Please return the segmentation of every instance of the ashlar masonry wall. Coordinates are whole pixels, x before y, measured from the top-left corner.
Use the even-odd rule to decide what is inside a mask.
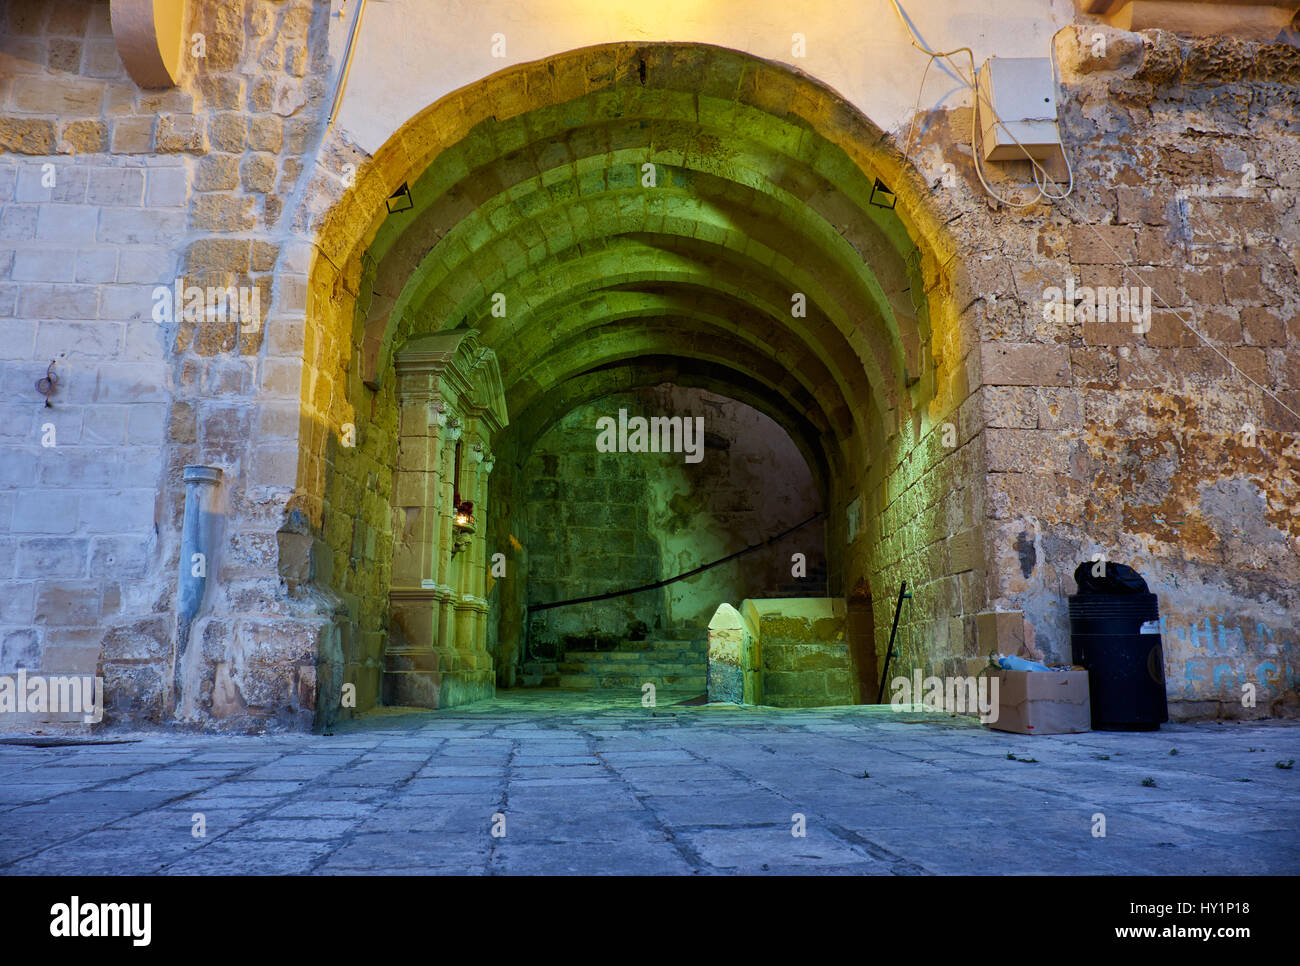
[[[109,720],[170,721],[174,703],[236,726],[274,720],[307,724],[314,714],[315,645],[284,621],[297,606],[282,596],[277,575],[277,541],[296,463],[303,326],[305,257],[284,252],[304,157],[318,139],[324,120],[324,7],[307,2],[192,3],[184,36],[203,40],[188,46],[180,85],[164,92],[140,90],[127,76],[112,36],[108,0],[14,1],[0,11],[0,297],[4,456],[0,470],[0,667],[104,674]],[[223,527],[206,600],[190,638],[200,650],[190,678],[178,680],[174,607],[185,464],[212,464],[222,469]],[[158,291],[174,291],[180,285],[237,289],[258,317],[176,310]],[[52,364],[58,379],[47,409],[34,386]]]

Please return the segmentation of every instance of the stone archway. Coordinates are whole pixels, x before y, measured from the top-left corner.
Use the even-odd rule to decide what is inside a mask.
[[[664,359],[732,394],[762,399],[794,429],[811,465],[826,467],[830,581],[837,594],[864,576],[887,587],[900,567],[932,566],[934,542],[975,523],[980,469],[977,459],[941,448],[936,430],[969,393],[951,286],[947,236],[931,216],[920,184],[880,131],[832,91],[796,71],[732,50],[689,44],[615,44],[575,51],[501,72],[431,107],[403,126],[320,219],[310,284],[302,408],[315,427],[301,446],[296,507],[310,521],[318,553],[334,562],[316,582],[337,601],[333,620],[344,643],[322,658],[320,708],[331,706],[330,682],[355,681],[362,709],[380,699],[380,676],[399,621],[389,605],[400,575],[383,567],[407,525],[398,452],[406,433],[404,354],[427,338],[470,330],[501,366],[502,421],[541,405],[571,381]],[[500,634],[493,659],[498,671],[512,663],[517,643]],[[898,518],[898,489],[916,494],[918,519]],[[408,209],[390,213],[385,200],[406,185]],[[959,592],[937,616],[963,618]],[[316,172],[322,194],[339,188],[329,172]],[[356,446],[338,445],[343,426],[354,426]],[[877,203],[883,185],[897,202],[892,207]],[[481,680],[463,694],[486,693]]]

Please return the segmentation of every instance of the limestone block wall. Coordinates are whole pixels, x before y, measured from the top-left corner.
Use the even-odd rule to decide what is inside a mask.
[[[857,531],[850,541],[843,596],[871,594],[878,662],[882,664],[900,584],[906,580],[912,597],[903,604],[895,648],[902,666],[963,667],[975,652],[975,615],[985,608],[987,578],[983,542],[985,452],[978,386],[978,322],[969,310],[959,313],[952,306],[969,304],[965,277],[935,279],[928,292],[940,314],[936,320],[936,393],[930,400],[916,404],[897,433],[887,439],[869,467],[852,503],[843,506],[841,519],[832,522],[847,529],[856,521]]]
[[[537,443],[524,469],[526,526],[519,538],[529,554],[526,573],[528,603],[547,603],[648,584],[664,577],[657,535],[649,522],[652,489],[672,456],[598,453],[595,447],[596,419],[627,407],[630,415],[642,415],[641,398],[628,393],[579,407],[559,421]],[[550,654],[575,639],[598,634],[614,638],[670,632],[662,590],[532,613],[527,630],[530,641]]]
[[[832,598],[747,600],[741,604],[740,613],[748,627],[752,628],[761,664],[761,703],[777,707],[812,707],[855,704],[862,700],[852,662],[846,636],[846,608],[843,600]]]
[[[297,461],[304,297],[302,254],[286,255],[290,231],[284,214],[299,188],[298,177],[321,128],[323,44],[311,45],[325,12],[307,1],[192,4],[184,36],[203,40],[187,48],[180,85],[162,92],[140,90],[127,76],[114,46],[107,0],[69,0],[55,4],[17,0],[0,11],[0,310],[4,317],[3,384],[7,404],[0,504],[0,665],[104,674],[110,720],[169,721],[174,711],[236,727],[271,722],[309,724],[314,714],[316,657],[324,627],[316,603],[283,597],[277,573],[278,543]],[[189,663],[178,653],[173,615],[183,494],[180,469],[191,462],[222,467],[223,541],[191,640],[200,651]],[[157,289],[173,290],[180,285],[236,289],[257,312],[163,311]],[[47,410],[33,386],[53,360],[59,381]],[[177,666],[191,667],[190,677],[175,678]]]

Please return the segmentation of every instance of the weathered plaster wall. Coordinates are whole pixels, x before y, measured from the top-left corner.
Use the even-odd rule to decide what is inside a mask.
[[[535,0],[526,4],[503,0],[432,4],[424,0],[386,0],[368,4],[338,124],[372,154],[410,117],[433,102],[499,70],[579,48],[615,41],[666,41],[719,45],[787,64],[825,82],[885,130],[897,130],[909,121],[926,61],[913,47],[889,0],[870,0],[855,4],[791,4],[782,0],[664,0],[650,5],[634,0]],[[972,46],[977,65],[990,55],[1009,57],[1043,56],[1051,35],[1077,17],[1072,0],[990,0],[960,4],[906,1],[901,5],[926,43],[939,50]],[[923,107],[963,95],[943,66],[932,69]],[[344,18],[331,21],[331,55],[341,57],[354,6]]]
[[[964,241],[965,316],[978,325],[980,345],[971,369],[972,403],[956,413],[957,445],[987,460],[987,487],[974,520],[946,520],[947,547],[964,551],[959,528],[970,526],[976,558],[970,590],[982,591],[991,610],[1023,610],[1048,658],[1070,660],[1067,602],[1077,564],[1100,553],[1143,571],[1161,601],[1169,694],[1174,714],[1260,715],[1295,699],[1297,548],[1295,418],[1179,323],[1181,314],[1234,364],[1296,411],[1297,297],[1297,50],[1292,47],[1181,41],[1167,34],[1071,28],[1057,39],[1063,80],[1062,129],[1077,185],[1067,202],[991,213],[960,146],[970,115],[962,109],[933,116],[918,151],[937,200]],[[1150,286],[1155,294],[1150,332],[1134,334],[1130,319],[1089,317],[1081,306],[1057,310],[1047,295],[1072,279],[1077,288]],[[960,668],[962,651],[944,644],[922,584],[900,627],[905,663]],[[1014,166],[993,171],[994,189],[1013,194],[1029,173]],[[941,472],[924,477],[919,488],[949,499]],[[968,622],[964,630],[968,669],[982,662]],[[1242,706],[1244,684],[1258,688],[1257,707]],[[944,182],[945,162],[963,177]],[[923,529],[904,530],[903,539],[920,540]]]
[[[1300,516],[1295,503],[1300,419],[1243,378],[1242,371],[1297,412],[1300,386],[1300,220],[1297,216],[1300,152],[1300,50],[1107,32],[1107,55],[1099,56],[1090,34],[1063,33],[1059,49],[1065,78],[1064,128],[1080,186],[1064,218],[1043,218],[1027,258],[995,271],[986,292],[1012,302],[1012,313],[991,312],[984,332],[990,341],[1036,344],[1058,369],[1051,381],[1025,378],[1030,360],[1012,368],[992,359],[984,383],[1038,383],[986,392],[991,596],[996,604],[1024,607],[1049,654],[1069,659],[1065,602],[1075,565],[1099,552],[1144,571],[1162,607],[1167,680],[1174,714],[1260,714],[1300,681],[1295,615],[1300,604]],[[1121,271],[1120,260],[1129,261],[1157,294],[1149,332],[1139,335],[1122,321],[1045,308],[1043,290],[1072,276],[1080,286],[1142,285]],[[1182,326],[1175,311],[1206,335],[1238,371]],[[1243,684],[1258,687],[1258,708],[1242,708]]]
[[[785,431],[753,408],[702,390],[665,386],[603,398],[575,409],[552,427],[537,443],[524,471],[528,489],[526,536],[521,539],[529,554],[526,573],[529,603],[543,603],[633,587],[695,569],[788,529],[819,512],[820,500],[809,468]],[[822,527],[813,524],[776,544],[660,590],[535,613],[529,628],[530,639],[544,645],[593,633],[623,638],[640,622],[646,636],[702,638],[718,602],[802,592],[812,596],[825,592]],[[660,415],[703,416],[706,436],[701,462],[688,464],[681,454],[597,453],[595,422],[602,416],[616,417],[622,407],[630,417]],[[792,577],[792,553],[804,553],[807,579]]]

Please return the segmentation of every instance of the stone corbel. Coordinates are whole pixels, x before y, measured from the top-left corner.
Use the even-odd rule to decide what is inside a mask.
[[[481,440],[475,442],[471,447],[470,456],[478,466],[478,470],[482,477],[486,478],[491,473],[495,460],[495,456]]]
[[[143,89],[161,89],[174,87],[180,77],[186,4],[185,0],[111,0],[110,17],[116,46],[129,75]]]
[[[1189,36],[1227,36],[1245,40],[1269,42],[1276,40],[1290,25],[1300,10],[1300,0],[1076,0],[1080,12],[1101,17],[1111,26],[1130,31],[1160,29]]]

